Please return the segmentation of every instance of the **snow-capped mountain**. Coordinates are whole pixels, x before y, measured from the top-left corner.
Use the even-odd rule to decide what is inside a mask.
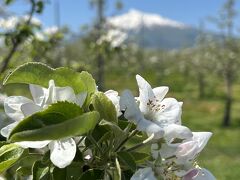
[[[112,26],[123,31],[128,34],[127,42],[131,42],[136,43],[147,48],[155,48],[174,49],[182,47],[187,47],[192,46],[195,42],[198,33],[196,29],[177,21],[166,18],[156,14],[147,13],[132,9],[128,12],[124,14],[108,18],[107,22]]]
[[[118,27],[126,30],[139,29],[144,25],[145,26],[148,28],[150,28],[154,26],[166,26],[171,27],[178,28],[182,29],[187,27],[186,25],[180,22],[175,21],[161,16],[157,14],[154,14],[146,13],[133,9],[130,10],[130,11],[125,14],[109,18],[109,23],[116,27]]]

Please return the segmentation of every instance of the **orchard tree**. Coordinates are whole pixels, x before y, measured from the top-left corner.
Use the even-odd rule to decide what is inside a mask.
[[[237,40],[234,37],[233,33],[234,33],[235,26],[234,25],[234,21],[237,15],[237,13],[235,9],[235,0],[227,0],[223,6],[219,14],[219,18],[212,18],[213,22],[218,26],[222,33],[222,41],[217,42],[216,46],[215,47],[216,62],[216,66],[222,75],[224,79],[225,85],[225,94],[226,92],[225,101],[225,107],[223,120],[222,125],[225,126],[229,126],[231,123],[231,110],[233,99],[232,86],[233,88],[234,79],[236,76],[237,72],[239,68],[239,63],[238,54],[237,56],[239,49],[237,44]]]
[[[107,32],[107,37],[110,33],[110,37],[113,31],[110,26],[110,30],[107,24],[106,23],[106,18],[104,12],[105,12],[105,8],[107,1],[105,0],[90,0],[90,2],[91,6],[96,8],[96,21],[94,26],[94,30],[91,32],[94,38],[96,45],[92,44],[98,48],[95,49],[95,53],[97,53],[96,59],[97,63],[97,72],[96,74],[98,85],[99,90],[103,90],[104,88],[105,65],[106,64],[105,60],[106,60],[104,56],[106,56],[106,50],[101,45],[102,43],[98,43],[106,34],[105,33]],[[122,9],[122,5],[121,1],[117,0],[115,4],[115,8],[118,10]],[[111,45],[111,41],[115,41],[113,40],[115,39],[109,38],[109,42]]]

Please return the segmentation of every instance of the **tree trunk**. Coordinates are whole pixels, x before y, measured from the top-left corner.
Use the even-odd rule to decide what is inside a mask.
[[[205,97],[205,83],[204,76],[200,71],[198,74],[198,98],[201,99]]]
[[[98,90],[103,91],[104,91],[104,59],[101,54],[102,53],[99,53],[97,59],[97,64],[98,68],[97,77]]]
[[[13,46],[9,53],[2,62],[0,69],[0,74],[5,72],[8,67],[10,61],[17,49],[19,44],[15,43],[14,45],[13,43]]]
[[[104,62],[104,58],[100,49],[99,49],[97,53],[97,68],[98,66],[97,75],[97,81],[98,89],[101,91],[105,90],[104,89],[104,68],[105,64]],[[101,37],[103,29],[104,21],[104,8],[105,0],[98,0],[96,6],[97,4],[97,19],[98,17],[97,25],[97,29],[98,33],[97,38],[98,39]]]
[[[225,127],[230,126],[231,122],[231,114],[232,98],[232,79],[231,75],[229,75],[231,72],[227,75],[226,75],[225,79],[226,87],[226,92],[225,107],[223,120],[222,125]]]

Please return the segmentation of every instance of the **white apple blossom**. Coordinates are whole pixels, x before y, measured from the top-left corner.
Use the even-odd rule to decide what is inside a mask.
[[[136,79],[139,87],[139,99],[138,97],[139,104],[139,108],[146,118],[156,123],[160,126],[163,127],[170,124],[181,124],[182,102],[178,102],[176,99],[172,98],[164,98],[167,93],[169,88],[165,86],[158,87],[153,89],[147,81],[139,75],[136,75]]]
[[[185,164],[189,162],[192,162],[203,149],[206,145],[208,141],[212,135],[212,133],[208,132],[193,132],[193,137],[188,140],[187,140],[179,145],[178,146],[176,152],[176,162],[179,164]]]
[[[181,126],[181,112],[182,102],[178,102],[175,98],[164,98],[164,97],[168,91],[168,87],[163,86],[152,89],[149,83],[140,76],[138,74],[136,77],[139,88],[139,97],[136,98],[139,104],[139,108],[134,99],[134,98],[129,91],[124,91],[121,97],[120,102],[120,109],[125,111],[124,115],[126,119],[133,120],[137,125],[138,129],[144,131],[148,130],[148,134],[154,130],[156,134],[156,129],[158,129],[158,134],[165,132],[164,138],[170,140],[174,138],[184,138],[193,136],[191,132],[187,127]],[[151,127],[151,131],[150,129],[146,127]]]
[[[156,178],[152,169],[153,168],[148,167],[146,168],[144,168],[140,169],[134,173],[134,174],[131,178],[130,180],[157,180],[157,178]]]
[[[216,179],[211,172],[204,168],[196,168],[192,170],[189,173],[183,177],[183,180],[216,180]]]
[[[53,27],[48,27],[44,29],[41,31],[36,31],[34,32],[34,36],[37,40],[41,41],[45,41],[49,40],[50,36],[51,37],[59,31],[59,29],[55,26],[51,26]]]
[[[0,93],[0,105],[3,105],[5,100],[8,96],[5,94]]]
[[[16,16],[13,16],[5,19],[3,18],[0,19],[0,28],[6,30],[11,30],[16,27],[17,24],[19,20]]]
[[[25,97],[19,96],[11,96],[6,99],[4,103],[4,108],[6,113],[11,119],[16,121],[1,129],[1,133],[4,137],[8,137],[12,130],[18,123],[20,121],[26,117],[31,115],[45,108],[49,105],[58,101],[67,101],[75,103],[82,107],[87,94],[83,93],[76,95],[71,87],[56,87],[54,81],[50,79],[48,89],[41,87],[37,85],[30,85],[30,89],[33,99],[33,101]],[[76,150],[76,144],[72,137],[67,139],[56,140],[50,141],[51,140],[39,141],[30,141],[18,142],[16,143],[24,148],[42,148],[48,145],[50,150],[50,158],[54,165],[60,168],[64,168],[71,163],[75,156]]]
[[[181,125],[181,111],[182,103],[173,98],[164,98],[168,91],[168,87],[159,87],[152,89],[149,83],[138,74],[136,77],[139,88],[139,97],[134,98],[130,91],[124,91],[120,99],[120,109],[124,111],[124,117],[136,124],[138,130],[145,131],[149,135],[154,134],[154,139],[163,138],[165,142],[160,145],[156,143],[151,146],[152,157],[156,160],[160,159],[161,164],[155,164],[159,174],[162,174],[166,177],[183,177],[194,169],[196,168],[195,160],[199,154],[206,145],[212,133],[208,132],[193,132],[188,128]]]
[[[59,30],[59,28],[55,26],[53,26],[51,27],[46,28],[43,30],[44,31],[42,32],[48,36],[50,36],[57,33]]]
[[[41,20],[36,17],[32,17],[31,20],[31,24],[38,26],[41,26],[42,22],[40,21]],[[23,17],[19,17],[19,20],[26,21],[29,19],[29,15],[24,15]]]
[[[180,142],[165,143],[161,144],[160,148],[157,144],[153,144],[151,148],[152,156],[155,159],[161,158],[162,160],[161,168],[166,172],[169,171],[169,165],[173,166],[174,171],[170,172],[173,173],[179,177],[183,177],[193,169],[194,169],[196,165],[195,162],[196,158],[206,145],[208,141],[212,134],[213,133],[207,132],[192,132],[193,136],[190,138],[185,139]]]
[[[26,22],[29,18],[29,16],[27,15],[23,16],[13,16],[5,18],[1,18],[0,21],[0,29],[1,29],[5,30],[10,31],[17,27],[16,26],[20,23]],[[34,17],[32,17],[31,22],[31,24],[38,26],[41,26],[41,22],[38,18]]]
[[[153,134],[155,139],[159,139],[159,138],[163,137],[164,132],[162,128],[153,122],[144,118],[144,117],[140,111],[140,110],[135,100],[135,99],[129,90],[125,90],[122,94],[121,98],[120,99],[120,109],[124,111],[124,117],[130,121],[131,121],[137,125],[137,128],[138,130],[146,132],[149,136]]]
[[[34,33],[35,38],[40,41],[42,41],[46,40],[45,35],[41,32],[38,31]]]
[[[124,32],[117,29],[110,29],[106,34],[101,36],[97,41],[97,45],[98,43],[99,45],[105,42],[106,42],[110,43],[111,47],[115,48],[121,46],[123,43],[127,38],[127,33]]]
[[[117,115],[118,117],[122,115],[122,112],[120,110],[120,106],[119,102],[120,100],[120,96],[119,96],[117,91],[111,90],[109,90],[104,93],[112,102],[116,109],[117,113]]]

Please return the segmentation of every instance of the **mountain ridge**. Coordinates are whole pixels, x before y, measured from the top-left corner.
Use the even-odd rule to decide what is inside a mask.
[[[125,13],[117,16],[109,17],[106,22],[113,27],[122,31],[128,34],[127,43],[133,43],[137,44],[142,47],[146,48],[165,49],[178,49],[184,47],[190,47],[194,45],[196,41],[198,34],[198,30],[195,28],[185,24],[162,16],[158,14],[148,13],[133,9],[132,9]]]

